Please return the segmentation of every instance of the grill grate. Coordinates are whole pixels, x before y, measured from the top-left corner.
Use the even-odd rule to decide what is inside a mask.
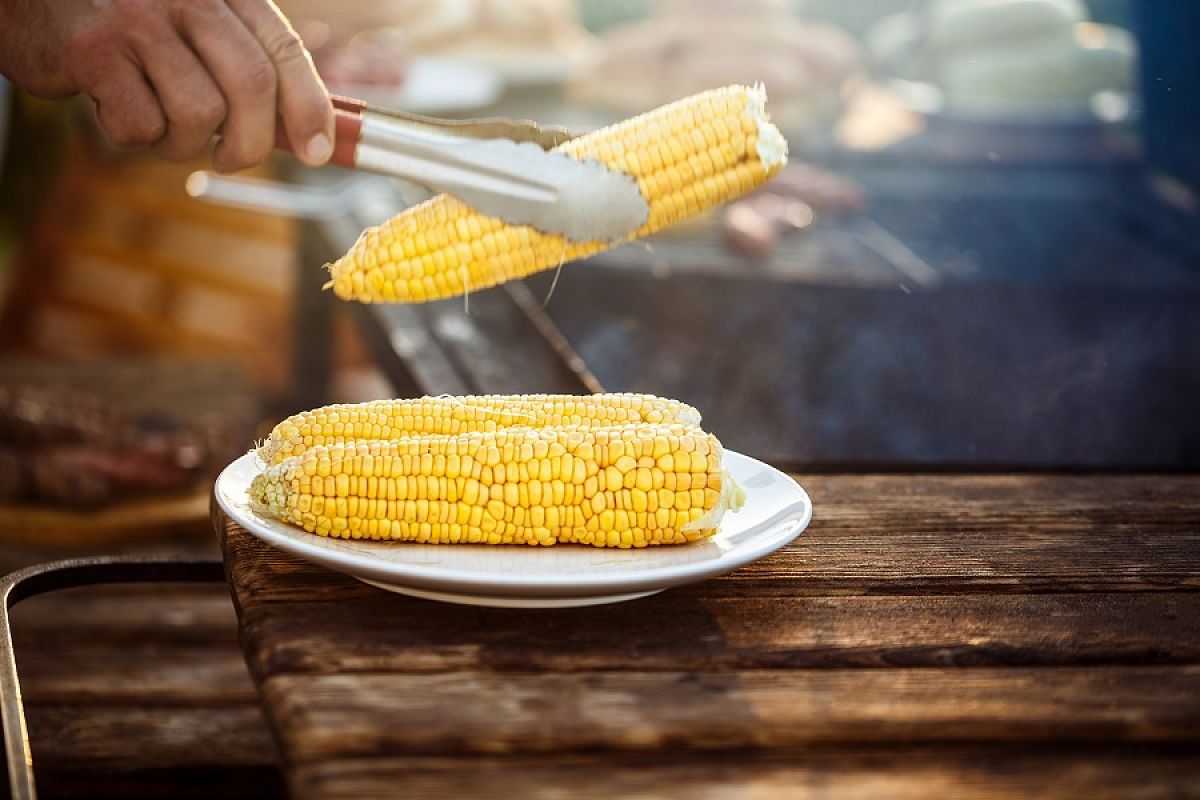
[[[553,273],[471,296],[469,314],[461,298],[419,307],[363,307],[378,359],[401,393],[556,391],[632,390],[675,396],[701,408],[708,426],[733,448],[796,469],[970,468],[1176,469],[1200,466],[1200,419],[1193,411],[1200,384],[1200,316],[1194,313],[1200,294],[1195,220],[1185,210],[1166,208],[1135,168],[949,169],[930,165],[857,171],[871,204],[863,216],[821,218],[811,228],[791,236],[773,257],[761,263],[731,255],[714,225],[696,226],[566,267],[547,305]]]

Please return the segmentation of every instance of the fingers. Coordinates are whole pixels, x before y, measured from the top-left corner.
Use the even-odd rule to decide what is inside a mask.
[[[103,77],[91,86],[82,87],[94,98],[98,122],[106,135],[118,147],[133,147],[151,145],[162,139],[167,130],[167,122],[157,98],[138,67],[128,59],[113,59],[102,72]]]
[[[170,159],[183,160],[195,157],[205,150],[214,134],[226,119],[226,103],[217,85],[192,50],[176,36],[157,38],[141,48],[140,57],[166,118],[165,135],[153,145],[156,152]]]
[[[263,47],[240,18],[235,15],[225,3],[218,2],[191,2],[181,5],[178,22],[180,29],[219,87],[224,99],[226,112],[220,140],[213,152],[213,167],[224,173],[256,165],[267,157],[274,145],[277,101],[276,67]]]
[[[296,33],[269,0],[128,0],[83,6],[87,13],[73,36],[80,46],[66,49],[75,54],[68,83],[95,97],[100,124],[117,145],[153,145],[164,156],[177,159],[193,157],[220,131],[221,139],[213,153],[213,166],[221,171],[232,171],[261,163],[274,147],[277,116],[301,160],[313,166],[326,162],[333,150],[333,114],[329,97]]]
[[[333,153],[334,120],[329,96],[298,36],[270,0],[228,0],[229,6],[257,39],[274,65],[278,80],[278,110],[289,140],[295,145],[297,154],[304,163],[315,166],[325,163]]]

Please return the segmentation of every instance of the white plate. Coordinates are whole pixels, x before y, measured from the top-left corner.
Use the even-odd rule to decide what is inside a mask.
[[[1020,102],[980,101],[972,105],[959,100],[957,105],[948,102],[940,88],[930,83],[893,78],[886,81],[886,85],[912,110],[927,117],[953,123],[1009,125],[1023,127],[1068,127],[1091,126],[1124,122],[1138,116],[1137,100],[1131,92],[1116,90],[1101,90],[1086,98]]]
[[[255,536],[281,550],[388,590],[425,598],[476,605],[515,607],[565,607],[620,602],[724,574],[778,550],[800,534],[812,518],[812,503],[803,489],[785,474],[750,457],[726,450],[722,462],[746,491],[746,503],[740,511],[726,513],[716,534],[709,539],[687,545],[625,550],[561,544],[549,548],[477,545],[427,545],[324,538],[260,515],[248,507],[247,488],[263,463],[251,452],[234,461],[218,476],[215,492],[218,503],[233,520]]]

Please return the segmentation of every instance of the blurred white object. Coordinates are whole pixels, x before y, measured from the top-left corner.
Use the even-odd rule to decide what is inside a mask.
[[[391,196],[391,189],[379,178],[367,175],[353,175],[331,185],[309,186],[282,183],[267,179],[222,175],[205,171],[197,171],[190,174],[184,186],[189,196],[232,207],[308,220],[325,221],[349,218],[353,213],[378,202],[381,192]]]
[[[594,37],[579,24],[574,0],[444,0],[437,3],[427,3],[422,20],[415,24],[396,23],[404,32],[408,44],[414,52],[463,59],[486,65],[499,71],[509,84],[561,83],[567,76],[576,60],[584,56],[594,45]]]
[[[594,38],[578,21],[574,0],[346,0],[335,5],[329,0],[280,0],[280,5],[302,31],[313,23],[324,25],[335,42],[367,34],[383,36],[392,40],[406,55],[432,56],[474,63],[493,69],[508,84],[560,82],[568,75],[574,61],[594,45]]]
[[[661,18],[668,17],[686,18],[709,17],[713,15],[778,18],[791,17],[793,4],[790,0],[652,0],[654,15]]]
[[[568,76],[572,66],[595,42],[578,21],[574,0],[379,0],[378,4],[352,4],[354,11],[343,15],[343,4],[335,6],[330,0],[289,0],[281,5],[298,20],[319,20],[329,28],[334,38],[360,35],[374,30],[393,38],[407,55],[424,55],[470,62],[490,68],[510,84],[559,83]]]
[[[1095,119],[1117,121],[1130,113],[1137,45],[1125,29],[1087,21],[1085,6],[1078,0],[928,0],[912,11],[882,19],[866,34],[868,49],[878,68],[896,81],[896,86],[916,108],[927,113],[986,118],[1065,120]]]
[[[699,0],[695,4],[681,0],[657,0],[657,17],[608,31],[594,55],[583,64],[567,88],[575,101],[622,115],[634,114],[719,85],[764,83],[772,99],[771,119],[789,133],[800,133],[830,123],[841,108],[843,94],[860,70],[861,60],[857,44],[847,33],[833,26],[802,23],[793,17],[790,4],[772,0]]]
[[[1086,19],[1086,9],[1081,0],[950,0],[936,0],[930,9],[931,22],[928,34],[933,45],[942,50],[986,45],[998,41],[1040,36],[1047,33],[1059,33],[1068,31],[1072,25]]]
[[[407,59],[405,75],[397,85],[361,84],[329,82],[330,89],[335,93],[359,98],[371,104],[424,114],[434,114],[476,110],[496,103],[503,91],[504,81],[498,71],[486,65],[455,59],[421,56]]]

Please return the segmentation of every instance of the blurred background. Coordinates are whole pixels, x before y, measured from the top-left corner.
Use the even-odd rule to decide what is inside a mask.
[[[332,90],[398,109],[449,117],[506,115],[588,130],[704,89],[735,82],[766,84],[771,112],[791,143],[791,165],[758,193],[644,241],[505,286],[419,307],[346,305],[322,290],[325,263],[421,195],[415,186],[334,169],[303,170],[285,156],[236,179],[106,146],[86,102],[42,102],[0,83],[0,571],[64,556],[149,550],[218,557],[206,507],[213,475],[285,414],[323,403],[431,393],[627,390],[663,393],[696,405],[726,445],[795,471],[1193,470],[1200,466],[1200,157],[1199,3],[1169,0],[282,0]],[[22,603],[13,619],[41,796],[283,797],[284,789],[241,655],[226,587],[87,587]]]
[[[1200,462],[1200,362],[1197,122],[1200,70],[1190,38],[1200,25],[1195,3],[1085,0],[508,0],[290,0],[279,3],[301,32],[331,90],[394,108],[450,117],[506,115],[587,130],[724,83],[765,83],[771,114],[791,142],[792,164],[759,193],[652,238],[562,269],[512,286],[418,308],[359,308],[338,303],[322,290],[324,264],[415,197],[414,187],[333,169],[305,170],[285,158],[234,180],[202,175],[206,163],[174,164],[109,148],[99,137],[86,102],[43,102],[6,87],[0,104],[0,534],[15,547],[119,543],[139,534],[203,530],[207,488],[214,472],[283,414],[322,403],[429,392],[636,390],[673,395],[696,405],[727,445],[793,469],[1194,469]]]

